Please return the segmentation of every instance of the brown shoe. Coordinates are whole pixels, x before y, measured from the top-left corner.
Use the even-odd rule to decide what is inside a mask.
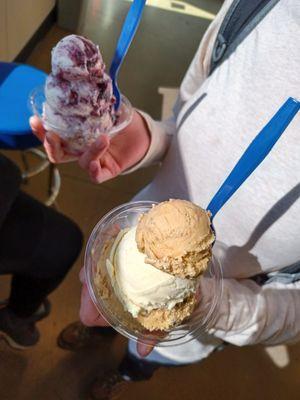
[[[117,333],[113,328],[109,327],[87,327],[83,325],[79,320],[75,322],[70,324],[62,330],[57,339],[57,345],[61,348],[67,350],[75,351],[93,344],[97,339],[101,339],[105,337],[109,337],[113,338]]]
[[[129,381],[124,380],[120,374],[117,370],[113,370],[105,373],[101,376],[96,379],[93,383],[87,400],[113,400],[119,398],[119,397],[130,383]]]

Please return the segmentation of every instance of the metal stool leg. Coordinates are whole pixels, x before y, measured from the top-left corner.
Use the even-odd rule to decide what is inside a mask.
[[[48,167],[50,163],[47,158],[46,154],[42,151],[38,149],[33,148],[22,152],[22,158],[25,168],[25,169],[22,174],[23,181],[34,176],[43,171]],[[29,168],[29,164],[27,158],[27,153],[32,154],[42,160],[42,162],[35,168],[31,169]]]
[[[28,161],[26,156],[26,152],[24,151],[22,151],[21,154],[22,161],[24,169],[23,176],[23,183],[26,184],[28,183],[28,173],[30,169]]]
[[[50,163],[49,168],[48,189],[48,194],[49,196],[45,204],[46,205],[48,206],[53,205],[59,193],[61,184],[61,180],[60,175],[58,169],[54,164]]]
[[[40,173],[49,167],[48,186],[48,199],[43,203],[48,206],[52,205],[55,201],[59,193],[61,182],[60,176],[59,172],[57,168],[54,164],[50,163],[45,153],[38,149],[34,148],[22,152],[21,155],[24,166],[24,170],[22,174],[23,182],[26,183],[28,182],[28,179]],[[27,158],[28,153],[32,154],[42,160],[40,164],[36,168],[30,169],[30,167]]]
[[[48,182],[48,195],[50,196],[52,192],[52,187],[54,179],[54,173],[55,167],[53,163],[50,163],[49,167]]]

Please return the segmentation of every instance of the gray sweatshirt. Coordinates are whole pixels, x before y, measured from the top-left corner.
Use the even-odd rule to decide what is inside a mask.
[[[168,121],[156,122],[144,114],[151,132],[152,139],[150,148],[144,159],[133,170],[162,160],[162,165],[155,179],[135,198],[160,201],[171,198],[186,198],[205,208],[244,151],[261,129],[289,96],[300,98],[300,0],[281,0],[216,71],[208,77],[212,48],[218,31],[232,0],[227,0],[206,33],[181,85],[179,98],[172,118]],[[271,272],[300,261],[300,114],[293,121],[265,160],[216,216],[215,221],[218,242],[215,247],[215,252],[221,259],[225,278],[223,297],[216,321],[210,332],[213,336],[238,345],[261,343],[274,344],[298,339],[300,335],[300,282],[289,284],[274,283],[261,287],[248,278],[263,272]],[[157,349],[160,353],[180,362],[194,361],[201,358],[202,345],[190,349]],[[203,288],[203,296],[210,300],[209,281]],[[204,92],[206,97],[199,101]]]

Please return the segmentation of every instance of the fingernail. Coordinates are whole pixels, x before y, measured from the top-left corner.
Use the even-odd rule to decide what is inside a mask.
[[[97,144],[97,150],[99,151],[103,150],[106,146],[106,144],[102,142],[101,142]]]
[[[32,115],[29,119],[29,125],[33,128],[31,129],[36,129],[35,117],[33,116]]]

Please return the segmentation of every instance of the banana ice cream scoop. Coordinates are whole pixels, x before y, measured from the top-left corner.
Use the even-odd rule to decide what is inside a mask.
[[[180,322],[191,313],[195,302],[196,280],[183,279],[162,271],[145,262],[145,255],[138,250],[135,238],[136,232],[136,227],[133,228],[122,230],[116,238],[110,250],[109,256],[106,261],[106,266],[114,292],[117,297],[125,309],[145,327],[150,330],[160,330],[167,329]]]
[[[136,238],[138,249],[146,255],[146,262],[161,270],[182,278],[195,278],[205,271],[211,258],[212,246],[214,240],[214,236],[211,226],[209,213],[200,207],[188,201],[178,199],[166,201],[154,206],[150,211],[141,217],[136,230]]]

